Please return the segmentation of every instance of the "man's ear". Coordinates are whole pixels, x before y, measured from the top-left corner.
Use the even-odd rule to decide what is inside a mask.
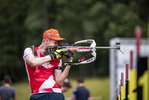
[[[50,39],[44,39],[41,41],[46,42]]]
[[[50,39],[43,39],[43,43],[47,44],[49,40]]]
[[[47,42],[48,42],[49,39],[44,39],[46,43]]]

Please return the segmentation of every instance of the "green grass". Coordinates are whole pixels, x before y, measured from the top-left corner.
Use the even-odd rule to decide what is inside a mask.
[[[93,97],[104,96],[104,99],[101,100],[109,100],[109,78],[88,78],[85,80],[85,84],[86,88],[88,88],[90,92],[90,95]],[[30,89],[29,85],[28,80],[26,80],[16,83],[12,84],[12,87],[14,87],[16,91],[17,99],[18,100],[29,100],[30,94]],[[70,83],[71,83],[72,87],[68,92],[64,93],[64,96],[67,97],[71,96],[73,92],[73,90],[77,85],[76,80],[74,79],[69,79]]]
[[[29,100],[30,95],[31,91],[30,93],[30,87],[28,81],[29,80],[23,80],[23,81],[16,83],[12,84],[12,87],[14,87],[16,92],[17,100]]]
[[[89,78],[85,80],[85,87],[89,89],[90,93],[90,96],[95,97],[104,96],[104,99],[101,100],[109,100],[109,78],[101,78],[103,79],[97,78]],[[64,93],[64,96],[67,97],[71,96],[74,88],[76,88],[77,85],[76,80],[71,79],[69,80],[72,86],[72,87],[68,92]]]

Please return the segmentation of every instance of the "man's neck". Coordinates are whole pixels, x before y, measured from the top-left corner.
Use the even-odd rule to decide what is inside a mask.
[[[5,87],[9,87],[11,85],[9,83],[5,83],[4,85]]]
[[[78,86],[84,86],[84,83],[79,83]]]
[[[44,49],[44,47],[42,43],[39,47],[39,49]]]

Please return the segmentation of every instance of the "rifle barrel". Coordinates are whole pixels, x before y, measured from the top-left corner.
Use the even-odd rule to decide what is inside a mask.
[[[91,48],[93,47],[83,46],[58,46],[58,49],[65,48],[77,48],[75,47],[82,48]],[[98,46],[92,48],[99,49],[120,49],[120,47],[119,46],[111,47]]]
[[[119,49],[119,47],[102,47],[98,46],[100,47],[94,47],[97,49]]]

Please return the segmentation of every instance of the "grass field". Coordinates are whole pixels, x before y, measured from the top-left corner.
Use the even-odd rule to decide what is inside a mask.
[[[87,78],[85,81],[85,85],[90,91],[91,96],[94,97],[104,96],[104,98],[99,100],[109,100],[109,78]],[[28,80],[23,80],[23,81],[16,83],[12,84],[12,85],[15,89],[16,90],[17,100],[29,100],[30,94],[30,89],[29,85]],[[75,79],[69,79],[70,83],[71,83],[72,87],[68,92],[64,93],[64,96],[67,97],[71,96],[72,93],[74,88],[75,88],[77,84]]]

